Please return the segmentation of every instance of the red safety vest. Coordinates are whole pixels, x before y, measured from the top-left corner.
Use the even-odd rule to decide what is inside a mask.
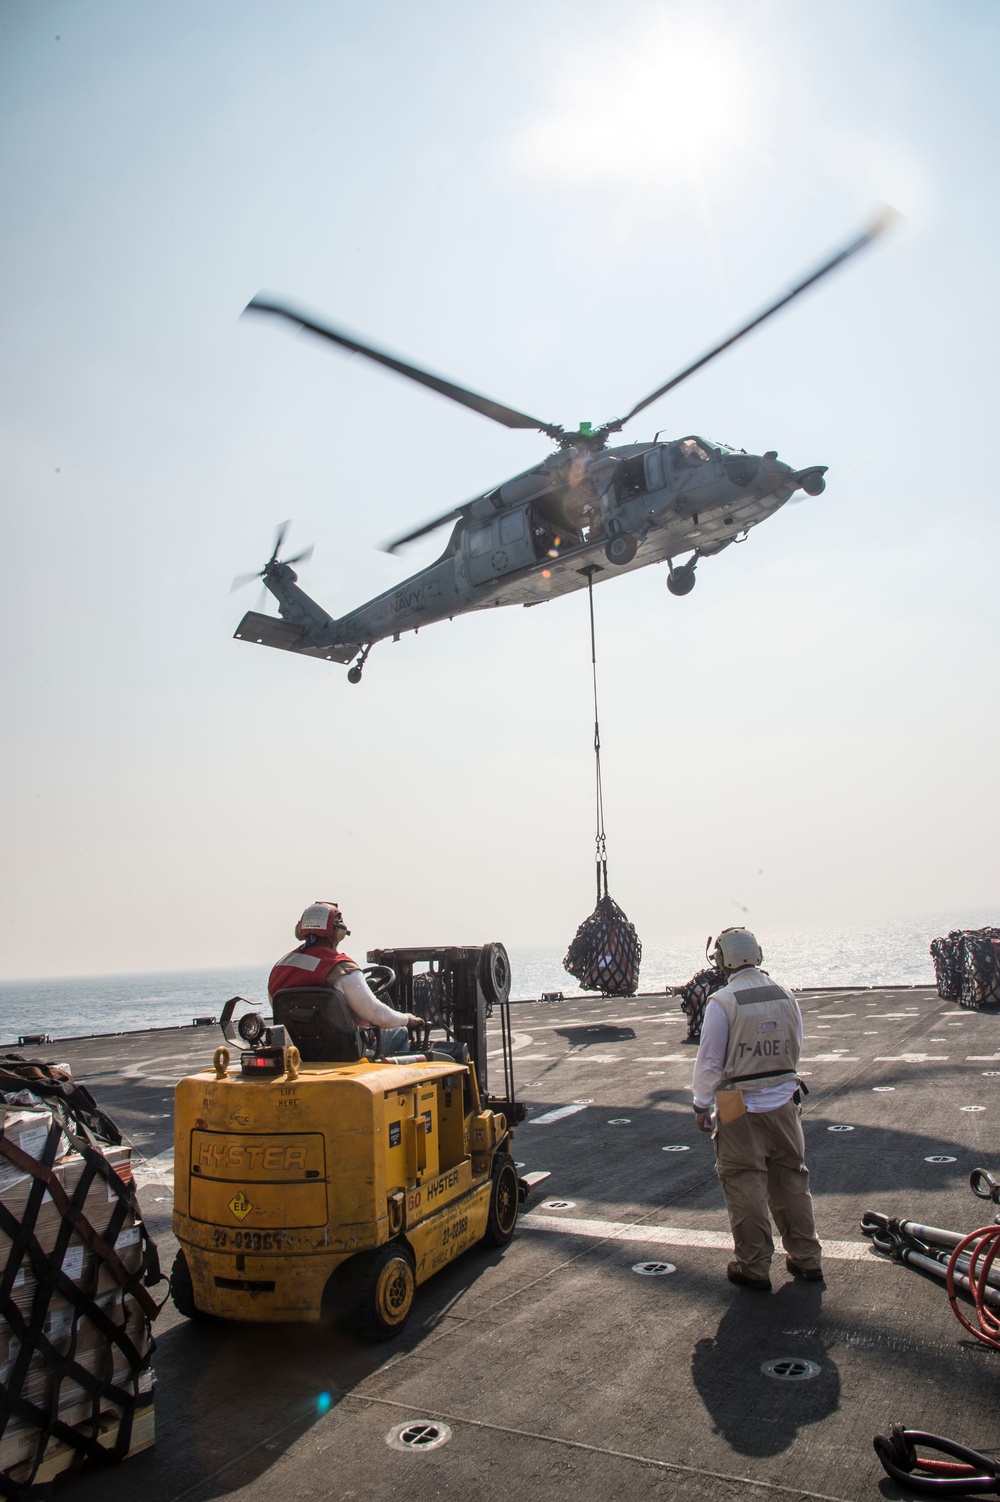
[[[320,987],[332,984],[328,977],[336,967],[345,965],[353,969],[359,968],[348,955],[334,949],[331,944],[307,942],[284,956],[275,964],[269,976],[268,991],[270,997],[283,990],[302,987]],[[349,973],[345,970],[339,973]]]

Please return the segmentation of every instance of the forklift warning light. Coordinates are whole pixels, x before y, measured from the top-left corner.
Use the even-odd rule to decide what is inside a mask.
[[[243,1073],[284,1073],[284,1050],[279,1048],[258,1051],[241,1053],[241,1068]]]

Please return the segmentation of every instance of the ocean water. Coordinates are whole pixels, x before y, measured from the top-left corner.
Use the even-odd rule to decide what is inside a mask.
[[[0,982],[0,1044],[15,1044],[20,1034],[45,1032],[55,1038],[186,1025],[196,1016],[218,1015],[224,1002],[233,995],[266,1000],[267,965],[240,968]],[[765,947],[765,968],[791,987],[909,984],[933,985],[934,973],[928,949],[931,939],[956,927],[977,927],[1000,921],[1000,915],[991,909],[932,915],[873,926],[767,932],[761,936]],[[583,994],[561,966],[566,944],[555,946],[511,947],[512,997],[537,997],[541,991],[562,991],[568,998]],[[668,942],[646,942],[643,949],[640,990],[654,991],[683,983],[705,964],[703,936],[688,936]]]

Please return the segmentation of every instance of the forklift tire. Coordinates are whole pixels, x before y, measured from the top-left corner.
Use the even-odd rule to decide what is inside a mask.
[[[383,1341],[391,1339],[403,1329],[411,1313],[416,1286],[414,1261],[409,1249],[399,1241],[391,1241],[376,1249],[356,1256],[345,1270],[351,1293],[352,1308],[349,1321],[355,1332],[370,1340]]]
[[[514,1236],[519,1207],[518,1179],[514,1161],[507,1152],[496,1154],[492,1175],[492,1185],[487,1227],[482,1239],[484,1244],[491,1248],[504,1248]]]
[[[170,1275],[170,1293],[175,1306],[184,1317],[193,1321],[204,1323],[216,1323],[217,1317],[200,1310],[195,1303],[191,1275],[183,1249],[177,1251]]]

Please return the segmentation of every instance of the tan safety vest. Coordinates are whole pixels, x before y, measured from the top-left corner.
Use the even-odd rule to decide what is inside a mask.
[[[727,984],[714,993],[711,999],[723,1008],[727,1018],[729,1035],[722,1077],[717,1090],[738,1089],[745,1091],[759,1089],[796,1076],[800,1055],[798,1006],[794,996],[754,966],[734,974]]]

